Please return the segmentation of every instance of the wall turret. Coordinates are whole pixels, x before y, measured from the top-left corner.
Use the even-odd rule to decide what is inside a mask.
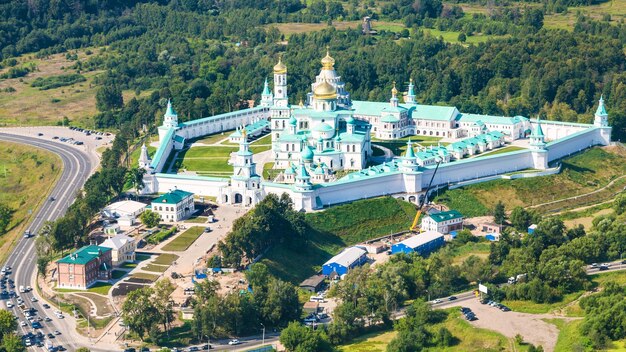
[[[404,102],[408,104],[416,104],[416,98],[414,90],[414,86],[412,78],[410,78],[410,82],[409,82],[407,95],[405,97]]]
[[[605,127],[609,126],[608,121],[608,114],[605,107],[604,102],[603,96],[601,94],[598,107],[595,113],[594,120],[594,125],[597,127]]]
[[[173,128],[178,127],[178,116],[171,103],[171,100],[168,100],[166,111],[165,115],[164,113],[163,127],[169,128]]]
[[[261,97],[261,106],[267,107],[271,107],[273,104],[273,94],[271,93],[267,79],[265,79],[264,86]]]

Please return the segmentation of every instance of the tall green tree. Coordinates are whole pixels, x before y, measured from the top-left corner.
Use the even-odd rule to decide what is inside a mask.
[[[159,214],[150,210],[145,210],[140,216],[141,221],[146,227],[151,228],[157,226],[161,220],[161,218]]]
[[[106,111],[123,108],[123,101],[122,92],[118,85],[105,85],[97,89],[96,96],[96,106],[99,111]]]
[[[148,333],[152,330],[160,323],[161,319],[160,315],[152,299],[152,296],[154,292],[152,288],[146,287],[133,291],[128,294],[127,298],[122,307],[122,317],[129,330],[135,333],[143,340]]]
[[[518,206],[513,209],[510,216],[510,221],[513,227],[517,230],[522,232],[526,232],[528,228],[531,224],[531,216],[528,211],[522,207]]]
[[[0,235],[2,235],[6,233],[13,216],[14,210],[12,209],[8,206],[4,204],[0,204]]]
[[[2,346],[6,352],[22,352],[26,351],[26,347],[24,345],[22,340],[19,336],[12,332],[3,337],[2,342]]]
[[[17,323],[12,313],[4,309],[0,309],[0,342],[8,334],[16,330],[17,328]]]
[[[126,182],[127,183],[132,185],[136,192],[137,197],[145,185],[143,180],[146,170],[142,168],[137,167],[133,167],[127,171],[125,178]]]
[[[494,222],[497,224],[502,225],[505,223],[506,219],[505,207],[502,201],[498,201],[494,208],[493,214]]]

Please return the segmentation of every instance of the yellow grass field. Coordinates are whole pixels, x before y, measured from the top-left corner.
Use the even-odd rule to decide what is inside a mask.
[[[0,142],[0,203],[5,204],[15,210],[8,233],[0,237],[0,263],[4,261],[10,252],[10,248],[28,227],[26,223],[31,221],[29,211],[35,212],[38,207],[47,199],[47,195],[58,178],[62,169],[62,163],[59,157],[50,152],[14,143]]]
[[[76,63],[66,58],[65,54],[55,54],[43,59],[38,59],[32,54],[27,54],[18,58],[18,66],[34,64],[37,68],[34,72],[30,72],[26,77],[0,80],[0,126],[55,125],[61,122],[64,116],[68,117],[73,125],[88,128],[94,128],[93,116],[97,113],[95,95],[98,86],[93,83],[94,78],[103,71],[81,72],[70,68]],[[36,79],[74,73],[81,73],[87,80],[67,86],[46,90],[40,90],[36,87],[31,87],[31,83]],[[88,59],[84,49],[77,51],[79,61]],[[135,93],[131,91],[123,91],[124,101],[128,101]],[[5,92],[4,88],[14,88],[15,92]],[[0,73],[6,72],[9,68],[4,68]],[[95,52],[99,49],[90,49]]]

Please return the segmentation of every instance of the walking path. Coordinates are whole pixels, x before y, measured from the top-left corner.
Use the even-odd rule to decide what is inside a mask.
[[[530,206],[527,208],[535,208],[547,205],[549,205],[576,199],[594,194],[602,191],[613,185],[616,182],[621,179],[622,179],[626,178],[626,174],[616,178],[603,187],[600,188],[596,190],[583,194],[570,197],[553,201],[543,203],[535,205]]]

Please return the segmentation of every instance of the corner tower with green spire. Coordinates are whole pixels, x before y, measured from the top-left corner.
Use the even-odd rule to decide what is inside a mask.
[[[542,129],[541,124],[539,117],[538,117],[535,125],[530,137],[531,154],[533,161],[533,166],[535,169],[544,170],[548,168],[548,151],[546,148],[545,136]]]

